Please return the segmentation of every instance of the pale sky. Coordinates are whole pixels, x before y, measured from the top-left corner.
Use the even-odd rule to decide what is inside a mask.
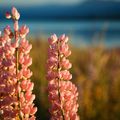
[[[77,4],[78,2],[82,2],[86,0],[0,0],[0,4],[3,5],[38,5],[51,4],[64,4],[62,5],[67,4],[69,5],[70,4]]]
[[[14,6],[15,5],[26,6],[33,5],[31,6],[38,5],[43,5],[52,4],[65,5],[69,5],[73,4],[71,5],[81,3],[87,1],[95,1],[93,0],[0,0],[0,6],[3,5],[7,5],[5,6],[9,5],[10,7],[10,5]],[[120,2],[120,0],[94,0],[97,1],[109,1]]]

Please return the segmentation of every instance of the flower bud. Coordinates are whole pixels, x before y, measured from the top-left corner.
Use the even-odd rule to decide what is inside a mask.
[[[13,7],[11,12],[12,14],[13,19],[18,20],[19,20],[20,16],[20,15],[16,8],[14,7]]]
[[[11,14],[8,12],[7,11],[5,15],[7,19],[10,19],[11,18]]]

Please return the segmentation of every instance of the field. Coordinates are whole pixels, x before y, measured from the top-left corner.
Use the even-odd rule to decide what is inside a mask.
[[[87,48],[81,49],[71,45],[72,54],[70,57],[70,61],[72,62],[73,66],[70,72],[74,75],[73,76],[72,82],[75,83],[78,89],[79,93],[79,113],[81,120],[120,120],[120,50],[119,48],[111,49],[107,49],[102,45],[96,46],[98,47],[91,46]],[[37,120],[41,119],[42,120],[48,120],[49,118],[49,110],[48,112],[49,104],[47,98],[47,82],[48,82],[45,77],[46,75],[46,69],[47,51],[48,45],[46,41],[42,39],[35,38],[31,38],[31,42],[33,46],[33,48],[31,52],[31,55],[33,59],[33,63],[31,67],[31,68],[33,72],[32,80],[35,84],[34,88],[34,92],[36,95],[35,105],[38,107],[38,111],[36,115],[37,116]]]

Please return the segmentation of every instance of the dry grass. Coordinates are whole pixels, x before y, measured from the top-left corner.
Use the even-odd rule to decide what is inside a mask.
[[[120,49],[106,50],[102,47],[98,47],[94,48],[90,47],[85,49],[77,49],[73,47],[71,47],[72,51],[72,55],[71,55],[70,59],[73,64],[71,71],[73,75],[73,77],[72,81],[77,85],[79,93],[79,101],[78,101],[80,105],[79,109],[79,113],[81,117],[81,120],[120,120],[120,67]],[[47,98],[47,81],[45,77],[46,76],[46,72],[45,68],[46,66],[47,52],[47,44],[44,40],[34,39],[36,40],[31,40],[33,47],[32,52],[31,50],[31,55],[33,59],[33,63],[31,67],[32,70],[34,74],[31,80],[35,83],[34,92],[36,94],[36,98],[35,103],[38,108],[37,117],[37,119],[48,120],[49,118],[48,108],[49,106]]]

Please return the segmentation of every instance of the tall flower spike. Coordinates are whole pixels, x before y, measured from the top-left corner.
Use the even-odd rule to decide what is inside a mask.
[[[48,96],[51,106],[49,110],[51,115],[51,120],[79,120],[79,116],[77,114],[78,108],[78,104],[77,102],[78,98],[78,94],[76,86],[70,81],[68,80],[72,79],[72,75],[71,74],[68,70],[73,66],[67,58],[71,53],[71,52],[67,43],[68,41],[68,37],[64,35],[60,36],[58,39],[55,34],[48,38],[49,46],[48,51],[47,70],[48,88],[49,95]]]
[[[2,36],[1,35],[0,46],[0,119],[2,120],[6,120],[11,119],[16,117],[17,113],[17,109],[14,108],[16,107],[14,107],[17,101],[15,94],[16,79],[12,77],[15,75],[15,71],[14,56],[15,48],[11,46],[11,40],[9,36],[11,32],[11,30],[10,26],[7,26],[4,30],[4,32]]]
[[[27,26],[27,31],[21,27],[19,31],[18,19],[20,18],[20,14],[19,13],[15,7],[13,7],[11,13],[12,18],[14,22],[14,31],[13,33],[9,25],[4,29],[4,33],[3,36],[0,37],[0,57],[1,55],[0,60],[0,119],[7,120],[35,120],[35,118],[34,114],[36,113],[37,109],[38,108],[34,107],[33,100],[35,99],[35,95],[32,94],[32,92],[34,85],[30,80],[31,75],[32,77],[32,73],[29,68],[29,67],[32,63],[32,59],[29,55],[30,49],[31,51],[32,45],[26,40],[26,36],[28,33],[29,32]],[[21,37],[21,31],[24,36]],[[8,17],[10,16],[7,13]]]

